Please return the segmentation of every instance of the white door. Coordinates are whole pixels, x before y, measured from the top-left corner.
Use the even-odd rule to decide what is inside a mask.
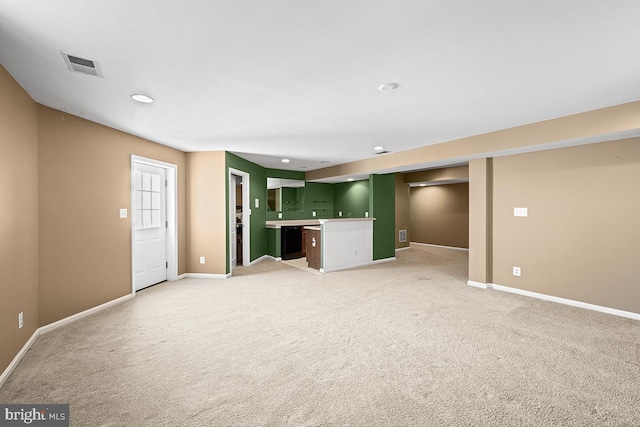
[[[134,162],[134,183],[133,187],[134,195],[134,203],[132,219],[134,223],[134,237],[133,276],[134,287],[136,291],[163,281],[167,280],[167,248],[166,237],[167,233],[166,206],[166,172],[164,168]]]
[[[229,184],[229,212],[230,232],[229,234],[230,238],[229,247],[231,262],[231,270],[237,267],[237,232],[236,225],[237,227],[236,211],[236,186],[238,177],[234,175],[230,175]]]

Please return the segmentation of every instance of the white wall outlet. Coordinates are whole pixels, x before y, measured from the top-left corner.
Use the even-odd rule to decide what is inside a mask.
[[[257,197],[255,200],[255,208],[259,208],[259,200]]]
[[[282,214],[280,211],[278,214],[278,218],[281,219],[282,218]]]
[[[20,312],[18,315],[18,328],[21,329],[23,327],[24,323],[24,317],[23,312]]]
[[[338,214],[339,217],[342,217],[342,211],[339,211]]]
[[[121,209],[120,209],[119,213],[119,217],[122,219],[127,218],[128,214],[127,209],[125,208]]]
[[[517,217],[527,217],[528,215],[528,208],[524,207],[515,207],[514,210],[514,216]]]
[[[312,216],[315,217],[316,217],[317,214],[316,211],[312,211]]]
[[[516,276],[520,277],[521,275],[521,268],[517,266],[513,266],[513,275]]]
[[[205,264],[205,257],[204,256],[200,257],[200,261],[199,259],[200,264]]]
[[[365,212],[365,218],[368,218],[369,216],[369,212],[367,212],[369,211]]]

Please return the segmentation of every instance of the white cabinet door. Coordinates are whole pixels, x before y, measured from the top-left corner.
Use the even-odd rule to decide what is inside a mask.
[[[134,181],[133,185],[134,197],[134,203],[132,215],[134,239],[133,274],[134,287],[136,291],[166,280],[167,276],[166,207],[166,172],[164,168],[138,163],[134,163]]]

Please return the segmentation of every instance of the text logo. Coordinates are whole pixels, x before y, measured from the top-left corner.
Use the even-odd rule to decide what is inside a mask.
[[[0,404],[0,427],[30,426],[43,427],[69,427],[69,404]]]

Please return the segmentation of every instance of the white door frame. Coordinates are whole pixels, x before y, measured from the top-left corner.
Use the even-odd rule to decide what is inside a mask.
[[[167,256],[168,267],[167,270],[167,281],[174,281],[178,279],[178,238],[177,215],[177,165],[135,155],[131,155],[131,185],[130,189],[131,197],[131,202],[129,212],[131,228],[131,279],[132,293],[135,297],[134,278],[134,273],[133,271],[135,251],[135,234],[133,216],[133,206],[135,206],[134,182],[135,166],[136,163],[149,165],[165,169],[167,182],[166,193],[166,219],[168,223],[166,232]]]
[[[249,197],[250,193],[250,174],[246,172],[239,170],[230,167],[228,173],[229,191],[236,191],[236,189],[231,187],[231,175],[236,175],[242,177],[242,201],[243,211],[242,215],[243,231],[243,247],[242,266],[250,266],[250,223],[251,209]],[[228,240],[227,244],[229,252],[228,263],[230,273],[228,274],[232,275],[233,271],[231,263],[231,254],[232,242]],[[227,199],[229,215],[235,215],[236,206],[231,206],[230,199],[231,201],[230,195]],[[229,239],[231,238],[230,221],[226,220]]]

